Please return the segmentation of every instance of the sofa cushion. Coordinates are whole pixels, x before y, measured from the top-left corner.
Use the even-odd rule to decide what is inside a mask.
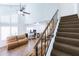
[[[7,38],[7,43],[15,42],[16,40],[16,36],[12,36]]]
[[[17,41],[9,43],[8,44],[8,50],[10,50],[16,48],[18,45]]]
[[[14,48],[18,47],[27,43],[28,42],[28,38],[27,40],[25,33],[24,35],[13,36],[6,38],[8,39],[7,42],[8,46],[8,50],[10,50]]]
[[[28,40],[27,38],[19,40],[18,39],[18,43],[20,46],[25,44],[29,41]]]

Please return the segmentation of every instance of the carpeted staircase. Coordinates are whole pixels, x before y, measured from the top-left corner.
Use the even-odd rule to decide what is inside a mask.
[[[61,17],[61,19],[58,30],[57,35],[55,40],[54,47],[52,51],[51,56],[79,56],[79,20],[77,14],[73,14],[75,15],[72,15]]]

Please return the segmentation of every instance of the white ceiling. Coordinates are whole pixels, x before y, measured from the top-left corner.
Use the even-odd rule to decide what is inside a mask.
[[[17,12],[20,8],[20,4],[0,4],[0,15],[8,15],[17,13]]]

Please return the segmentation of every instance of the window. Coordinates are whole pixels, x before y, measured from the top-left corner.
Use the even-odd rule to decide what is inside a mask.
[[[17,26],[13,26],[12,28],[11,26],[11,35],[17,35],[18,33],[18,27]]]
[[[11,23],[13,24],[17,24],[18,22],[18,18],[17,17],[19,16],[15,15],[11,15]]]
[[[18,33],[18,28],[13,26],[13,27],[8,26],[5,26],[1,27],[1,40],[6,40],[8,36],[13,35],[19,34]],[[6,30],[5,31],[5,29],[6,29]]]
[[[10,23],[10,16],[1,16],[0,23]]]
[[[1,27],[1,40],[6,40],[7,38],[10,34],[10,27],[6,26],[2,26],[4,27]],[[5,31],[5,29],[6,29],[6,30]]]
[[[0,21],[0,26],[1,24],[0,29],[0,33],[1,31],[0,36],[1,36],[0,39],[2,40],[6,40],[8,36],[15,35],[19,34],[18,33],[18,17],[15,13],[15,15],[6,15],[8,16],[4,15],[6,16],[1,16]]]

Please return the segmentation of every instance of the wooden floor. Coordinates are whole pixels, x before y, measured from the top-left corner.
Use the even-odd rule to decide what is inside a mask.
[[[27,44],[14,49],[8,51],[7,48],[7,46],[0,47],[0,56],[25,56],[33,49],[35,45],[38,40],[39,39],[32,39],[34,40],[29,40]]]

